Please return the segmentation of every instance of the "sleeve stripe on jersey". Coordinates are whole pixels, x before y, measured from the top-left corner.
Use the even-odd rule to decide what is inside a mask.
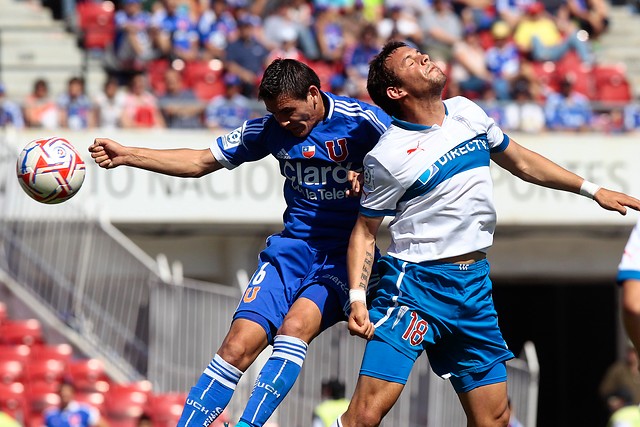
[[[356,117],[361,116],[368,120],[382,133],[387,129],[386,125],[380,121],[376,115],[371,110],[367,110],[363,109],[361,105],[357,103],[350,103],[340,100],[335,100],[335,111],[344,114],[348,116]]]
[[[640,271],[636,270],[620,270],[617,276],[617,283],[621,283],[626,280],[631,279],[636,280],[640,280]]]
[[[395,216],[397,211],[388,209],[384,210],[376,210],[368,208],[363,207],[361,206],[359,210],[360,214],[367,217],[372,217],[391,216]]]
[[[249,135],[258,134],[263,131],[264,127],[264,121],[260,120],[262,121],[257,121],[253,122],[249,121],[245,122],[245,127],[243,131],[243,136],[245,135]]]
[[[510,140],[510,139],[505,133],[503,140],[498,146],[491,148],[490,152],[493,153],[500,153],[504,151],[508,147]]]

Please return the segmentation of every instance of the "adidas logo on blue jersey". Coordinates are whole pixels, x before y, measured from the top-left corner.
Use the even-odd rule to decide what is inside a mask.
[[[279,152],[275,154],[275,157],[279,159],[291,159],[291,158],[288,153],[283,147]]]

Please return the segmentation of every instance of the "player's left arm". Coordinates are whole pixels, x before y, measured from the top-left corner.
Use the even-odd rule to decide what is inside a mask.
[[[623,193],[600,187],[588,182],[583,178],[557,164],[543,156],[520,145],[512,139],[506,149],[499,153],[493,153],[491,158],[499,165],[524,181],[554,189],[586,195],[592,198],[604,209],[618,212],[626,216],[627,207],[640,211],[640,200]]]
[[[351,309],[348,321],[349,333],[368,339],[372,339],[375,329],[369,319],[366,300],[367,287],[375,260],[375,247],[376,235],[384,217],[370,217],[360,214],[352,231],[347,254],[347,265],[350,293]]]

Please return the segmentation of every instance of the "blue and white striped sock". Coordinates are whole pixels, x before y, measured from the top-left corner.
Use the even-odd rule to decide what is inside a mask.
[[[274,338],[272,354],[260,372],[244,412],[240,420],[252,426],[261,427],[269,418],[293,386],[301,370],[306,354],[308,345],[300,339],[289,336],[279,335]]]
[[[238,369],[223,360],[220,356],[216,354],[199,379],[196,385],[191,389],[186,401],[180,420],[178,422],[177,427],[198,427],[207,426],[220,415],[228,404],[234,392],[235,388],[243,373]]]

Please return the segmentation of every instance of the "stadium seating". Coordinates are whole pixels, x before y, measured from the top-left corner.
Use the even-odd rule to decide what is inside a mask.
[[[144,413],[147,406],[150,394],[151,385],[147,382],[140,383],[120,384],[112,384],[109,390],[105,395],[104,415],[111,427],[135,427],[140,416]]]
[[[31,346],[30,360],[57,360],[66,363],[70,361],[73,355],[73,350],[71,346],[65,343],[61,344],[51,344],[44,343]]]
[[[0,360],[0,383],[7,385],[18,382],[18,383],[22,383],[25,379],[25,366],[20,361],[14,360]]]
[[[11,416],[23,425],[27,425],[28,421],[28,412],[24,390],[24,386],[19,383],[14,383],[12,384],[0,384],[0,410]]]
[[[186,393],[165,393],[163,394],[154,394],[150,396],[147,407],[153,423],[154,427],[174,427],[177,423],[180,417],[187,395]]]
[[[104,50],[112,43],[115,36],[115,24],[114,20],[115,8],[114,4],[110,1],[95,2],[93,1],[86,1],[82,2],[78,2],[76,8],[78,18],[79,28],[81,33],[80,38],[81,44],[83,48],[93,50]]]
[[[625,103],[631,101],[632,97],[632,93],[631,86],[626,76],[626,71],[624,67],[616,65],[599,65],[594,68],[593,72],[595,83],[595,90],[597,94],[596,100],[605,103]]]
[[[30,360],[27,366],[27,379],[29,383],[41,382],[55,384],[59,384],[63,381],[65,373],[65,363],[59,360],[52,359],[46,360],[39,360]]]
[[[66,371],[70,380],[74,385],[77,392],[84,393],[98,392],[103,393],[109,390],[108,376],[106,374],[103,362],[99,359],[90,358],[86,359],[78,359],[72,360],[68,363]]]
[[[24,365],[26,365],[30,358],[31,351],[31,347],[23,344],[22,345],[0,344],[0,360],[11,360],[18,361]]]
[[[60,405],[60,397],[58,393],[58,385],[56,384],[41,382],[36,382],[27,386],[25,395],[27,406],[29,425],[33,427],[40,427],[43,413],[47,408]]]
[[[594,99],[596,96],[593,76],[592,71],[592,67],[582,63],[579,57],[573,52],[568,52],[561,60],[556,63],[556,72],[559,77],[563,76],[573,83],[573,89],[578,92],[586,96],[590,99]]]
[[[0,301],[0,324],[2,324],[8,317],[8,312],[7,307],[5,303]]]
[[[199,100],[208,101],[214,97],[223,94],[225,90],[223,78],[223,69],[208,61],[190,61],[185,64],[185,67],[182,73],[184,84],[192,89]]]
[[[30,346],[36,344],[43,343],[43,336],[42,327],[40,321],[36,319],[29,319],[19,320],[7,319],[0,326],[0,344],[24,344]]]
[[[158,96],[163,95],[166,91],[164,76],[166,70],[170,68],[170,62],[166,59],[158,59],[147,62],[147,73],[149,81],[150,86],[153,92]]]
[[[79,402],[91,405],[92,406],[99,410],[102,415],[105,409],[105,398],[103,393],[99,392],[76,392],[74,395],[74,399]]]

